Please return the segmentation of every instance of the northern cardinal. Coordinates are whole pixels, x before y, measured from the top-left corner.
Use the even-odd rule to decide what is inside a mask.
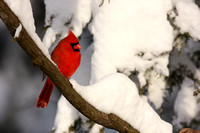
[[[75,35],[74,35],[70,29],[69,28],[68,36],[61,40],[51,54],[51,56],[52,60],[56,63],[61,73],[68,79],[71,77],[78,67],[80,63],[81,57],[80,51],[81,47],[79,44],[79,42]],[[45,84],[37,100],[37,105],[38,109],[39,107],[43,108],[47,106],[50,99],[51,94],[54,87],[54,85],[52,81],[47,77],[46,83]],[[43,75],[43,79],[45,76],[46,75]]]

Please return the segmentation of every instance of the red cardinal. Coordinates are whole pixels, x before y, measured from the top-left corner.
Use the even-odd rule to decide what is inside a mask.
[[[51,54],[51,56],[52,60],[56,63],[61,73],[68,79],[71,77],[78,67],[80,63],[81,57],[80,51],[81,47],[79,44],[78,40],[69,28],[68,36],[61,40],[58,44],[54,50]],[[38,109],[39,107],[43,108],[47,106],[50,99],[51,94],[54,87],[54,85],[52,81],[47,77],[46,83],[45,84],[37,100],[37,105]]]

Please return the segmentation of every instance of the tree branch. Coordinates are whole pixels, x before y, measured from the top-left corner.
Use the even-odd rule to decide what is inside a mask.
[[[29,35],[23,26],[22,25],[22,29],[19,35],[20,36],[15,39],[18,43],[27,54],[30,58],[33,64],[34,65],[40,68],[51,80],[55,85],[57,88],[74,107],[91,120],[95,122],[108,128],[114,129],[122,133],[138,133],[138,131],[125,121],[120,118],[114,114],[107,114],[98,110],[93,106],[90,104],[79,95],[72,86],[60,72],[56,66],[50,61],[48,59],[42,52],[38,47],[33,40]],[[20,22],[18,18],[11,10],[3,0],[0,0],[0,17],[2,20],[6,25],[12,36],[14,36],[16,28],[18,27],[21,22]]]
[[[179,133],[200,133],[199,131],[189,128],[184,128],[180,130]]]
[[[197,90],[193,92],[193,96],[196,96],[197,97],[199,93],[200,95],[200,89]]]

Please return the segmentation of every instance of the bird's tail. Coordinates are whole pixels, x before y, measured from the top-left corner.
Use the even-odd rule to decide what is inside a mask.
[[[39,107],[43,108],[47,106],[51,96],[52,91],[54,87],[54,85],[52,81],[47,77],[46,83],[45,84],[37,100],[37,108],[41,108]]]

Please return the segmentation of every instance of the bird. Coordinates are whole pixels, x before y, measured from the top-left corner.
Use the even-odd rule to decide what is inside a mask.
[[[81,55],[80,51],[81,47],[78,40],[72,31],[69,28],[68,32],[68,36],[61,40],[52,52],[51,54],[51,58],[55,63],[58,67],[61,73],[69,80],[69,79],[75,72],[79,66],[81,61]],[[53,82],[47,77],[46,81],[42,90],[37,100],[37,108],[42,108],[47,107],[48,104],[53,90],[54,86]],[[43,75],[43,79],[44,81],[45,76],[44,72]]]

